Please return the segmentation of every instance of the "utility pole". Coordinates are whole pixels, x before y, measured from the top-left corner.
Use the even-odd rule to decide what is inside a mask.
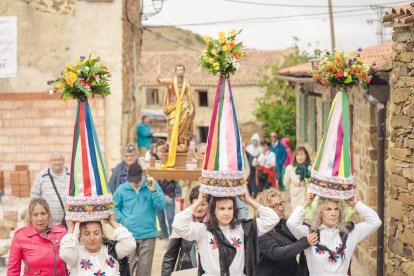
[[[332,7],[332,0],[328,0],[329,18],[330,22],[330,26],[331,42],[331,47],[332,53],[336,47],[335,44],[335,38],[334,27],[334,23]]]

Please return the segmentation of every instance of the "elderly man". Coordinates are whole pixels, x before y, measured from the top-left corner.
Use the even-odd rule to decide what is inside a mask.
[[[111,191],[112,194],[114,194],[117,188],[123,183],[128,181],[128,170],[131,165],[135,163],[139,163],[138,158],[138,153],[135,146],[131,144],[132,145],[128,145],[123,148],[123,161],[120,162],[116,167],[112,169],[112,173],[111,177],[109,181],[109,187]]]
[[[32,198],[43,197],[48,203],[50,207],[53,221],[53,223],[62,223],[65,214],[64,207],[66,203],[66,196],[68,193],[70,178],[70,172],[64,165],[64,155],[59,151],[52,151],[50,158],[50,167],[43,170],[38,174],[31,189],[30,197]]]

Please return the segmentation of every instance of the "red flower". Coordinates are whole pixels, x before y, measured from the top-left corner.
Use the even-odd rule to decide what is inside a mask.
[[[347,72],[351,75],[355,73],[354,72],[353,70],[349,70],[349,72]]]
[[[336,69],[333,65],[331,68],[331,69],[333,73],[336,73],[337,70]]]
[[[96,79],[96,75],[91,75],[92,80],[93,79]]]
[[[83,79],[81,79],[80,82],[88,89],[90,89],[92,86],[92,84]]]

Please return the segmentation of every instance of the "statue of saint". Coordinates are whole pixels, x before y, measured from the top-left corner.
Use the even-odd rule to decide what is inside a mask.
[[[195,116],[195,109],[193,101],[191,97],[191,90],[189,82],[184,77],[185,68],[183,64],[177,64],[175,68],[175,76],[171,79],[163,79],[158,77],[158,83],[167,85],[167,91],[165,92],[163,110],[167,119],[169,150],[169,155],[167,163],[165,164],[167,167],[171,167],[175,165],[175,157],[177,152],[187,152],[189,143],[189,139],[193,132],[193,120]]]

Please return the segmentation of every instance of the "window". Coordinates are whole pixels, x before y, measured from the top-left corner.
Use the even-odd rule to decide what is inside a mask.
[[[199,127],[199,133],[200,141],[201,143],[205,143],[207,142],[209,127]]]
[[[158,89],[151,88],[147,88],[146,93],[146,99],[147,105],[158,105],[159,103],[159,96]]]
[[[312,96],[310,97],[309,98],[309,136],[310,134],[309,141],[309,145],[310,145],[312,149],[316,150],[317,142],[316,143],[317,139],[316,135],[317,125],[316,120],[317,114],[316,101],[316,97]]]
[[[300,119],[299,126],[299,136],[302,141],[305,142],[307,141],[306,128],[307,113],[306,102],[306,95],[302,94],[300,94],[300,108],[299,121]]]
[[[199,106],[209,107],[208,106],[208,95],[207,91],[198,91],[199,101]]]

